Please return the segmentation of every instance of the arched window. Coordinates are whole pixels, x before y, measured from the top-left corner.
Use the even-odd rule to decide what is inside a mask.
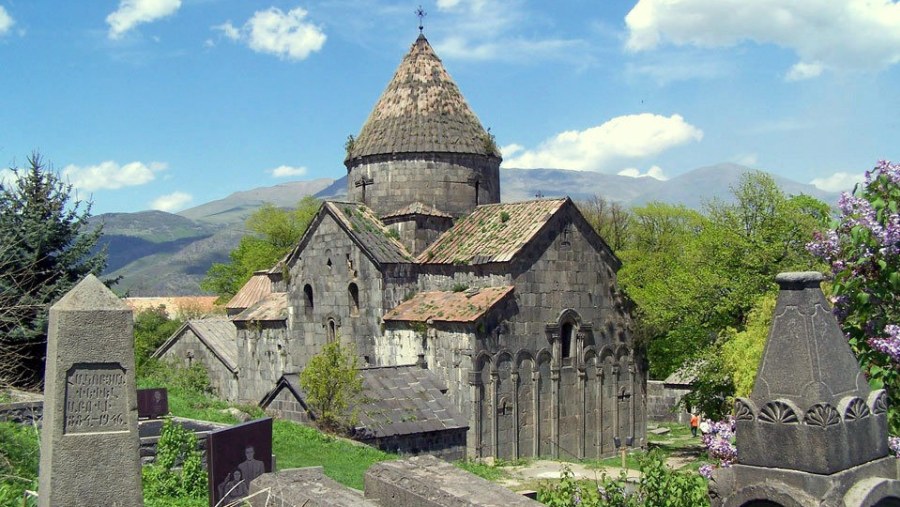
[[[350,311],[350,316],[359,316],[359,290],[357,284],[351,282],[348,287],[348,291]]]
[[[563,360],[570,359],[575,339],[575,325],[570,321],[562,324],[560,336],[561,344],[561,357]]]
[[[310,284],[306,284],[303,289],[305,297],[305,306],[308,311],[313,310],[314,306],[313,290]]]
[[[336,338],[337,334],[336,328],[336,324],[334,319],[329,318],[326,323],[327,341],[329,343],[334,342]]]

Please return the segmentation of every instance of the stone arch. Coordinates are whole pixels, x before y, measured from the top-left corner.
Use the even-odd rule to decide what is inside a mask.
[[[485,351],[480,351],[475,357],[473,361],[474,371],[479,373],[484,370],[485,366],[489,369],[493,367],[493,362],[490,354]]]
[[[552,391],[553,383],[551,379],[551,372],[553,361],[551,352],[545,348],[538,351],[536,369],[538,373],[535,388],[537,392],[536,401],[536,426],[535,435],[537,452],[537,456],[553,456],[552,426],[553,402],[555,397]]]
[[[779,482],[756,483],[742,488],[726,500],[725,507],[803,507],[809,505],[817,505],[821,502],[802,491]]]
[[[542,364],[545,362],[550,363],[552,360],[552,353],[549,349],[545,347],[540,349],[535,356],[535,365],[537,366]]]
[[[900,481],[885,478],[871,477],[862,480],[853,485],[844,496],[844,505],[847,507],[894,507],[900,505]]]
[[[603,345],[605,346],[601,347],[598,353],[599,360],[602,362],[608,357],[615,357],[615,353],[611,346],[607,345]]]
[[[599,355],[595,346],[588,346],[584,348],[583,357],[583,365],[588,366],[592,361],[595,363],[599,362]]]
[[[515,364],[513,361],[513,354],[509,350],[504,348],[497,352],[493,357],[492,371],[496,371],[497,366],[505,359],[511,363],[513,368],[515,368]]]
[[[625,345],[619,345],[615,350],[615,355],[616,359],[620,361],[624,357],[630,357],[631,353],[630,349]]]
[[[313,310],[314,306],[314,295],[312,285],[308,283],[303,286],[304,298],[304,307],[308,312]]]
[[[533,368],[535,363],[535,360],[529,349],[520,349],[516,354],[514,363],[517,370],[521,370],[523,366],[526,361],[530,363],[530,367]]]
[[[360,311],[360,298],[359,289],[357,283],[351,282],[348,286],[348,300],[350,312],[349,312],[351,316],[358,316]]]

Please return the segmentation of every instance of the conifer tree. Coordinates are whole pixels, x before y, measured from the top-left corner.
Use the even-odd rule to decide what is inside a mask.
[[[102,232],[102,227],[91,228],[88,223],[91,203],[73,199],[72,186],[62,181],[59,175],[46,167],[39,153],[34,153],[27,158],[28,167],[11,169],[13,177],[0,184],[0,355],[0,359],[7,367],[7,371],[0,371],[0,382],[22,381],[38,383],[42,380],[49,307],[88,273],[99,275],[105,267],[107,257],[105,249],[96,247]]]

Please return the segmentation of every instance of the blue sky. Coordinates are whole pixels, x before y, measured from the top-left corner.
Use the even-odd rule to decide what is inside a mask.
[[[666,178],[718,162],[737,162],[831,190],[845,190],[880,158],[900,160],[900,5],[892,0],[569,0],[427,0],[425,33],[485,127],[490,127],[504,153],[504,167],[551,167]],[[0,168],[24,164],[26,155],[37,149],[78,189],[78,197],[94,199],[94,213],[156,209],[177,211],[243,190],[290,181],[343,176],[344,139],[358,131],[417,34],[416,3],[366,0],[247,1],[243,0],[116,0],[102,1],[0,0]]]

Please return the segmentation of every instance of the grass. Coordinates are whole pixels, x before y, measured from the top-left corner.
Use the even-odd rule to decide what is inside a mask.
[[[454,462],[454,464],[461,469],[490,481],[495,482],[505,478],[509,476],[508,472],[503,469],[504,463],[493,464],[493,465],[474,460],[467,459]]]
[[[35,427],[9,422],[0,422],[0,505],[7,506],[21,506],[24,490],[37,490],[39,455],[39,433]]]

